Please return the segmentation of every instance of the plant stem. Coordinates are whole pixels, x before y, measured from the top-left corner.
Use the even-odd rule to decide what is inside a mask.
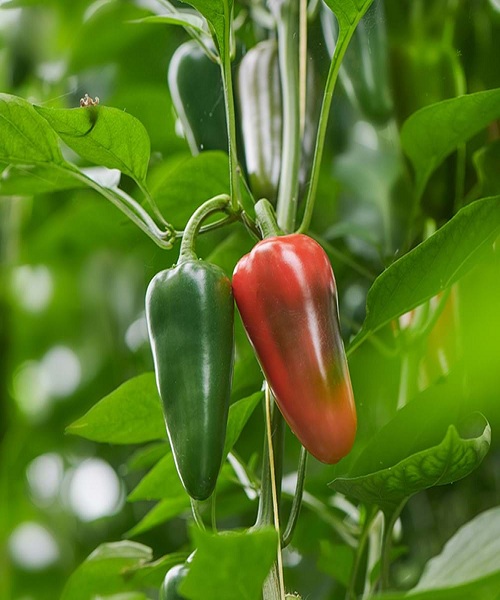
[[[324,92],[320,115],[312,168],[310,182],[306,199],[305,208],[302,222],[298,231],[301,233],[306,233],[309,227],[311,221],[318,184],[321,164],[331,104],[340,66],[348,45],[358,23],[362,16],[361,12],[356,20],[349,28],[345,34],[341,28],[330,66]]]
[[[232,78],[230,49],[231,43],[231,16],[227,0],[224,0],[224,19],[225,23],[224,32],[224,54],[221,58],[221,70],[223,83],[227,125],[228,141],[230,186],[231,206],[235,212],[240,204],[240,197],[238,179],[238,164],[236,142],[235,108]]]
[[[268,384],[266,386],[265,396],[266,414],[266,421],[267,439],[269,451],[269,462],[271,482],[271,487],[273,510],[274,525],[278,535],[278,541],[277,564],[278,575],[280,592],[283,600],[285,600],[285,592],[283,572],[282,554],[282,550],[280,538],[280,527],[279,504],[275,468],[275,461],[273,443],[271,420],[271,413],[272,399]]]
[[[205,531],[205,525],[199,511],[199,502],[191,498],[190,501],[191,501],[191,505],[193,518],[195,522],[199,529]]]
[[[257,518],[254,528],[273,526],[274,520],[273,500],[268,437],[266,432],[266,440],[264,446],[262,469],[262,479]],[[276,493],[278,505],[280,500],[281,490],[282,467],[284,436],[284,419],[274,403],[271,405],[271,424],[272,444],[274,459],[274,475]],[[264,584],[263,591],[263,600],[281,600],[280,579],[278,573],[278,567],[275,562]]]
[[[297,476],[297,482],[295,492],[292,503],[291,511],[287,525],[283,534],[281,544],[282,548],[288,546],[292,539],[295,527],[297,523],[301,508],[307,463],[307,458],[308,454],[306,449],[302,446],[301,446]]]
[[[285,0],[273,4],[277,24],[279,61],[282,90],[283,115],[282,166],[279,186],[277,204],[277,215],[278,223],[285,232],[289,233],[294,230],[298,200],[301,147],[299,86],[299,48],[298,44],[299,20],[299,14],[297,0]]]
[[[394,510],[389,513],[384,510],[384,523],[385,527],[383,545],[381,568],[381,590],[386,590],[389,584],[390,558],[392,547],[392,535],[395,524],[408,500],[404,499]]]
[[[221,194],[207,201],[198,208],[193,214],[189,220],[184,231],[184,235],[181,244],[178,263],[188,260],[196,260],[197,258],[195,251],[195,240],[202,223],[208,216],[216,212],[224,212],[229,210],[230,198],[225,194]]]
[[[356,600],[356,592],[355,590],[357,578],[361,561],[369,534],[371,525],[378,510],[374,509],[366,515],[362,530],[357,544],[355,558],[350,577],[349,584],[346,596],[347,600]]]
[[[97,192],[111,202],[124,213],[127,217],[153,240],[158,246],[168,249],[172,248],[175,235],[175,230],[171,225],[167,224],[165,231],[161,230],[147,212],[141,205],[122,190],[118,188],[110,188],[104,187],[86,175],[71,163],[67,163],[63,166],[54,165],[66,173],[71,175],[76,179]]]
[[[263,238],[278,236],[283,234],[283,232],[277,223],[273,207],[269,201],[265,199],[259,200],[255,206],[257,224],[262,234]]]

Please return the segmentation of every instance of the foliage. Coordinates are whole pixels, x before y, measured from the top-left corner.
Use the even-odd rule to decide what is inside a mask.
[[[431,600],[492,599],[498,596],[499,483],[498,338],[500,334],[500,82],[495,58],[500,51],[500,11],[496,0],[455,2],[424,0],[308,0],[202,0],[176,1],[10,0],[0,4],[0,548],[0,598],[16,600],[156,600],[167,570],[184,562],[189,570],[179,592],[190,600],[280,598],[279,577],[282,567],[288,596],[326,600],[365,598]],[[310,458],[304,484],[305,455],[277,412],[267,415],[261,370],[236,314],[234,375],[222,466],[213,498],[193,505],[178,476],[156,386],[144,312],[144,293],[153,275],[175,264],[192,215],[208,198],[228,197],[226,214],[210,216],[195,233],[196,255],[221,267],[228,277],[261,235],[255,192],[245,169],[238,78],[242,56],[268,38],[277,38],[282,106],[283,146],[276,212],[280,228],[309,234],[327,251],[335,273],[342,330],[358,414],[358,431],[353,451],[333,467]],[[228,127],[219,134],[229,152],[204,150],[192,157],[174,108],[166,72],[176,48],[192,38],[221,71],[220,105],[224,106]],[[273,513],[266,426],[276,425],[274,441],[282,537],[279,545]],[[203,119],[209,119],[214,107],[203,106]],[[192,102],[206,100],[201,88]],[[258,94],[270,89],[267,79]]]

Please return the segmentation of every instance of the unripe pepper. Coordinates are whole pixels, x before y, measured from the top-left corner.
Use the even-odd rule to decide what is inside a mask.
[[[199,260],[189,246],[189,236],[185,234],[181,248],[179,262],[175,267],[158,273],[149,284],[146,296],[146,314],[159,394],[162,400],[167,430],[177,470],[187,492],[195,500],[204,500],[210,496],[215,487],[223,456],[233,365],[233,326],[234,306],[230,280],[219,267]],[[190,231],[195,213],[186,227]]]
[[[184,579],[188,572],[186,565],[180,564],[171,568],[167,573],[161,587],[159,600],[185,600],[185,596],[183,596],[179,593],[178,588],[180,584]]]
[[[347,362],[339,327],[336,284],[328,257],[319,244],[306,235],[292,234],[267,238],[257,244],[252,251],[239,261],[233,275],[233,288],[236,302],[246,330],[276,401],[286,421],[306,449],[320,461],[330,464],[336,463],[349,452],[354,442],[357,419]]]
[[[173,104],[183,128],[190,150],[194,156],[204,150],[217,150],[228,151],[228,143],[222,79],[219,66],[208,57],[196,41],[192,40],[181,45],[172,56],[168,72],[168,82]]]

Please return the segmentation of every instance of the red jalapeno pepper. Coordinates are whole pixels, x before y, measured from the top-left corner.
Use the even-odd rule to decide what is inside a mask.
[[[330,464],[336,463],[350,451],[354,441],[357,423],[356,413],[348,367],[339,326],[336,284],[328,256],[317,242],[305,235],[292,234],[267,238],[257,244],[251,252],[239,261],[233,275],[233,291],[245,328],[280,410],[292,430],[307,450],[320,461]]]

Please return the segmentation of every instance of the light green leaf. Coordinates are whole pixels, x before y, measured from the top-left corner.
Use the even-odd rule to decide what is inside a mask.
[[[115,594],[108,596],[109,595],[104,596],[98,595],[93,598],[93,600],[148,600],[147,596],[142,593],[138,592],[124,592],[126,593]]]
[[[146,17],[132,21],[132,23],[150,23],[179,25],[185,27],[196,30],[201,34],[206,35],[206,32],[203,26],[205,22],[199,16],[188,13],[183,13],[179,12],[171,15],[155,15]]]
[[[447,156],[461,144],[483,129],[490,123],[500,117],[500,89],[495,89],[462,96],[437,103],[423,108],[410,116],[404,124],[401,131],[401,140],[403,149],[412,163],[416,174],[416,185],[418,192],[422,192],[431,174]]]
[[[175,565],[186,562],[189,553],[183,552],[178,552],[166,555],[153,562],[133,567],[127,571],[126,576],[132,578],[134,582],[138,587],[149,586],[159,588],[164,579],[166,573]]]
[[[61,153],[57,137],[46,121],[39,116],[31,104],[21,98],[6,94],[0,94],[0,161],[8,163],[26,164],[51,163],[62,164],[64,160]]]
[[[459,419],[461,400],[459,382],[452,380],[429,389],[400,410],[393,419],[372,438],[351,467],[347,476],[335,479],[329,486],[359,501],[386,509],[392,509],[419,491],[438,485],[444,485],[461,479],[478,467],[489,449],[491,434],[490,426],[484,417],[478,414],[473,423],[465,423]]]
[[[448,541],[440,554],[429,561],[425,568],[418,585],[414,588],[413,592],[450,587],[459,586],[474,580],[484,578],[494,574],[500,575],[500,508],[496,507],[482,513],[459,529],[457,533]]]
[[[129,537],[135,537],[160,525],[180,515],[186,511],[190,511],[190,499],[185,492],[183,497],[177,496],[172,498],[168,498],[161,501],[152,508],[139,523],[125,534]]]
[[[152,560],[152,551],[149,547],[130,541],[123,541],[115,543],[104,544],[98,547],[78,568],[70,577],[62,593],[61,600],[95,600],[96,595],[106,596],[112,594],[134,591],[134,583],[124,576],[124,570],[137,567]]]
[[[161,442],[157,443],[153,443],[140,448],[129,457],[126,464],[128,472],[135,472],[144,469],[150,468],[170,452],[170,448],[168,443]]]
[[[186,577],[180,585],[180,593],[188,596],[192,600],[260,600],[262,596],[262,585],[276,557],[277,547],[276,531],[270,528],[241,533],[232,531],[217,535],[199,530],[192,529],[193,544],[197,549]]]
[[[351,342],[347,352],[351,352],[370,335],[397,317],[409,311],[440,292],[456,281],[478,262],[486,248],[491,245],[500,232],[500,196],[476,201],[462,209],[445,225],[425,241],[395,262],[378,277],[370,289],[367,298],[367,314],[361,330]]]
[[[405,594],[386,594],[376,597],[385,600],[498,600],[500,587],[500,508],[496,507],[482,513],[460,528],[457,532],[446,544],[441,553],[428,562],[417,586]]]
[[[147,373],[127,381],[100,401],[83,416],[68,427],[67,432],[95,441],[116,444],[134,444],[166,438],[166,432],[161,405],[153,373]]]
[[[68,109],[58,109],[35,106],[36,111],[44,118],[67,145],[83,158],[91,162],[113,169],[117,169],[141,183],[145,182],[150,156],[150,142],[148,134],[141,122],[131,115],[121,110],[101,105]]]
[[[335,15],[338,21],[340,29],[355,27],[363,15],[369,7],[373,0],[325,0],[325,2]]]
[[[36,163],[38,164],[20,165],[12,164],[5,169],[0,178],[0,195],[10,195],[29,196],[43,193],[80,187],[85,187],[84,183],[77,180],[71,172],[53,163]]]
[[[225,57],[226,47],[226,39],[229,39],[230,20],[233,4],[233,0],[181,0],[185,3],[189,4],[199,11],[207,20],[212,26],[218,43],[221,57]]]

